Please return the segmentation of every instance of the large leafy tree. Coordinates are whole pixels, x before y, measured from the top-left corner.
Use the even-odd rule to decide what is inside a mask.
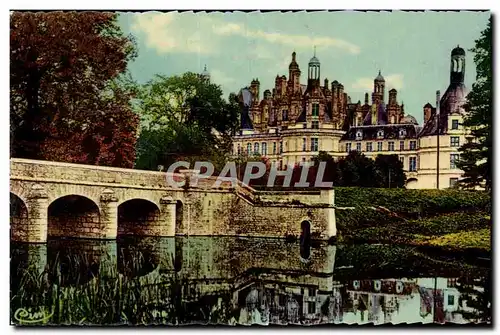
[[[406,178],[403,167],[403,163],[399,160],[398,155],[378,155],[375,160],[375,166],[379,173],[377,175],[380,177],[379,184],[380,187],[389,188],[399,188],[405,186]]]
[[[72,12],[26,13],[13,12],[10,21],[10,95],[11,155],[17,157],[125,167],[132,167],[135,159],[135,147],[138,119],[132,110],[130,102],[133,94],[133,82],[126,75],[126,65],[136,54],[133,39],[123,34],[116,22],[117,14],[100,12]]]
[[[173,162],[181,159],[191,161],[203,159],[221,163],[228,157],[231,149],[231,137],[234,133],[238,125],[238,115],[239,107],[236,95],[231,94],[227,102],[224,98],[222,90],[218,85],[197,74],[188,72],[180,76],[168,76],[158,75],[143,87],[139,96],[139,110],[144,122],[139,140],[137,168],[156,169],[158,165],[168,166]]]
[[[347,156],[339,159],[335,161],[332,156],[325,152],[321,152],[312,160],[315,164],[314,171],[317,172],[317,167],[321,161],[326,162],[326,166],[323,181],[332,182],[334,186],[380,187],[389,188],[404,187],[406,179],[402,164],[397,155],[378,155],[375,160],[371,159],[360,153],[353,151]],[[316,176],[313,174],[312,180]]]
[[[491,189],[492,149],[492,113],[493,109],[492,72],[493,68],[492,57],[492,18],[490,17],[487,27],[481,34],[480,38],[475,41],[475,46],[471,51],[475,52],[474,60],[476,67],[476,81],[467,97],[467,103],[465,107],[467,114],[464,120],[464,126],[471,128],[471,133],[473,140],[466,143],[460,148],[461,154],[461,158],[457,166],[464,171],[464,177],[459,183],[465,188],[473,188],[484,183],[487,189]]]
[[[339,160],[339,167],[342,172],[343,181],[342,186],[351,186],[374,187],[380,187],[380,171],[378,171],[374,161],[361,153],[352,150],[344,159]]]

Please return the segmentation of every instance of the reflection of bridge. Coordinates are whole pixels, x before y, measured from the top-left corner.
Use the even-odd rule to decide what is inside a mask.
[[[56,236],[107,239],[114,239],[119,235],[173,236],[177,234],[192,235],[223,235],[283,237],[288,234],[297,235],[301,234],[300,220],[312,211],[311,233],[322,240],[336,235],[333,190],[298,192],[259,192],[239,182],[233,184],[229,180],[217,185],[215,178],[200,179],[196,184],[191,171],[178,174],[42,161],[11,159],[11,236],[13,240],[28,242],[45,242],[48,236]],[[176,187],[168,184],[167,176],[178,182],[185,182],[185,187]]]
[[[27,272],[30,278],[38,278],[44,271],[49,285],[58,284],[62,293],[77,290],[85,292],[91,287],[105,281],[111,282],[111,287],[115,287],[114,283],[139,283],[141,301],[154,305],[156,309],[170,309],[174,298],[157,297],[176,285],[180,285],[182,303],[195,302],[206,296],[227,297],[230,304],[236,309],[254,287],[263,288],[275,297],[275,305],[291,300],[301,302],[300,311],[307,311],[307,305],[314,302],[318,309],[334,291],[332,275],[334,267],[336,247],[324,244],[312,249],[307,263],[303,261],[299,244],[288,244],[282,239],[266,239],[219,237],[177,237],[163,238],[119,239],[115,241],[81,240],[51,240],[46,244],[17,244],[12,248],[11,263],[11,290],[15,293]],[[23,288],[29,291],[22,294],[35,295],[44,293],[38,293],[36,289]],[[155,286],[155,295],[151,295],[151,286]]]

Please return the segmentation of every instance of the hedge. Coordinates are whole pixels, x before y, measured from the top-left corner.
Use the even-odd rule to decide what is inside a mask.
[[[368,188],[354,187],[340,187],[335,189],[335,206],[344,207],[383,206],[394,212],[409,218],[426,217],[446,213],[461,211],[482,211],[491,212],[491,197],[490,193],[481,191],[443,190],[418,190],[396,189]]]

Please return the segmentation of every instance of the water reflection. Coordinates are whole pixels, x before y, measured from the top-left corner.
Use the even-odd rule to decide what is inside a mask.
[[[53,324],[172,324],[210,323],[239,325],[258,324],[308,324],[341,323],[355,324],[412,323],[479,322],[489,319],[491,308],[490,271],[486,268],[466,266],[466,271],[460,262],[436,260],[411,248],[367,245],[351,246],[311,245],[306,225],[299,243],[290,243],[276,239],[191,237],[163,238],[124,238],[112,243],[87,240],[52,240],[46,245],[13,244],[11,250],[11,315],[14,323],[20,323],[15,312],[21,308],[31,311],[39,310],[43,306],[54,314],[44,323]]]

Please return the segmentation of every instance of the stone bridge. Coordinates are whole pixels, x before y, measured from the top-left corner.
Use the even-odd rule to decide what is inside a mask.
[[[269,192],[258,191],[240,182],[225,181],[218,185],[215,178],[199,179],[197,183],[193,182],[193,171],[189,170],[182,173],[170,173],[21,159],[12,158],[10,164],[11,240],[25,242],[46,242],[49,236],[104,239],[113,239],[121,235],[160,236],[191,235],[213,236],[217,235],[271,237],[283,237],[288,234],[298,236],[304,228],[309,230],[313,238],[326,239],[336,235],[334,200],[334,189],[305,191]],[[178,182],[186,182],[183,187],[173,186],[167,182],[167,176]],[[306,227],[302,224],[308,213],[313,213],[307,220]]]

